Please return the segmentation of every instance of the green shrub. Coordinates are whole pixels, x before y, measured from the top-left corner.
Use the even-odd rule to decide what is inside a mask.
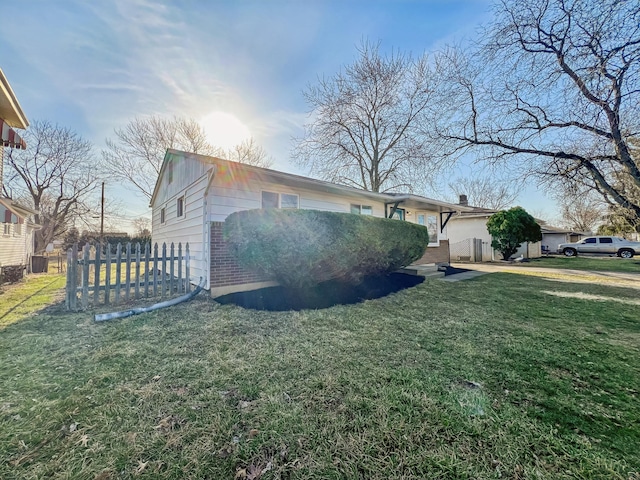
[[[225,238],[239,263],[246,268],[275,277],[281,284],[294,288],[303,288],[331,279],[340,279],[356,283],[365,275],[391,272],[416,260],[423,255],[429,241],[427,229],[422,226],[402,221],[343,213],[308,210],[290,210],[267,209],[237,212],[226,218],[224,232]]]
[[[487,222],[487,229],[492,237],[492,247],[496,250],[500,251],[504,260],[508,260],[514,254],[523,242],[537,242],[542,240],[542,236],[541,229],[534,218],[521,207],[513,207],[512,209],[500,211],[490,216]]]

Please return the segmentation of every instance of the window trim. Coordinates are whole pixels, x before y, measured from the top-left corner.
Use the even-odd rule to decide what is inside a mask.
[[[160,211],[160,223],[162,224],[166,223],[166,211],[165,207],[162,207]]]
[[[3,236],[10,236],[11,234],[11,223],[8,223],[4,222],[3,225]]]
[[[350,203],[350,213],[368,216],[373,216],[373,205],[357,204]],[[371,213],[363,213],[363,208],[369,208]],[[354,207],[358,208],[358,213],[354,213]]]
[[[176,199],[176,218],[181,218],[185,217],[185,195],[182,195]]]
[[[432,212],[426,211],[418,211],[415,215],[416,220],[416,224],[422,225],[426,228],[429,228],[429,218],[435,218],[435,236],[430,235],[428,247],[429,246],[435,247],[440,245],[440,240],[438,230],[438,215]],[[424,217],[424,224],[419,224],[419,219],[420,215]]]
[[[271,208],[291,210],[300,209],[300,196],[298,193],[277,191],[269,190],[261,190],[260,193],[261,208],[263,209],[267,208]],[[294,195],[297,199],[297,207],[282,207],[282,195],[286,195],[294,197]],[[265,193],[272,194],[277,196],[277,205],[274,207],[271,206],[267,207],[264,206],[264,200],[263,196]]]

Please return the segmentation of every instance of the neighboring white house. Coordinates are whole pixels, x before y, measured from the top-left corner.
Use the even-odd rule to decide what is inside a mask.
[[[503,259],[500,252],[494,251],[491,246],[492,238],[487,229],[487,219],[497,211],[478,207],[469,207],[471,208],[452,218],[448,226],[448,233],[450,248],[451,261],[473,261],[477,262]],[[524,242],[513,257],[537,258],[542,255],[541,242]],[[461,196],[462,205],[466,206],[466,196]]]
[[[33,250],[33,232],[38,226],[28,220],[36,212],[24,206],[18,204],[10,198],[3,196],[3,170],[4,148],[13,148],[22,149],[26,148],[26,143],[13,128],[27,128],[29,124],[4,74],[0,68],[0,211],[0,267],[22,265],[28,268]]]
[[[447,223],[452,216],[470,208],[413,195],[385,194],[370,192],[305,177],[201,155],[168,149],[151,199],[152,215],[152,236],[155,243],[189,243],[191,260],[190,282],[198,283],[200,277],[206,280],[205,286],[215,296],[235,291],[251,290],[275,283],[270,279],[260,277],[239,267],[228,251],[222,236],[222,227],[227,216],[236,211],[263,208],[294,208],[356,213],[381,217],[393,217],[425,225],[429,230],[431,240],[426,253],[419,263],[449,262],[449,256]]]

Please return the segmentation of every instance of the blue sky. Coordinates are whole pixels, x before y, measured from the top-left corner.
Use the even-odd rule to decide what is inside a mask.
[[[29,119],[47,119],[72,128],[96,145],[96,158],[113,131],[135,117],[155,114],[188,116],[199,120],[212,112],[224,112],[235,116],[276,160],[274,169],[303,174],[290,160],[291,137],[300,134],[308,112],[301,91],[320,76],[332,74],[355,58],[355,46],[363,39],[381,42],[382,49],[394,48],[416,54],[437,49],[448,43],[463,43],[474,38],[481,23],[491,19],[490,0],[300,1],[219,1],[193,0],[175,1],[127,0],[73,1],[25,0],[15,7],[20,11],[12,20],[4,21],[0,34],[3,69]],[[107,190],[127,201],[126,218],[149,214],[145,200],[107,182]],[[553,213],[551,203],[531,185],[518,200],[529,211]]]

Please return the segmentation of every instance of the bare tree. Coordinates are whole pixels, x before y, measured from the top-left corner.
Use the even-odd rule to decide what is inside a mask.
[[[431,103],[432,79],[426,55],[415,59],[411,55],[394,52],[389,55],[380,54],[378,45],[365,42],[358,49],[359,57],[355,62],[329,78],[320,78],[316,86],[309,86],[303,95],[311,109],[311,122],[305,126],[305,136],[296,140],[294,158],[313,173],[327,180],[376,192],[404,189],[410,191],[427,180],[432,158],[431,149],[419,127]]]
[[[494,177],[487,177],[475,176],[473,177],[460,177],[449,183],[449,187],[457,196],[466,195],[468,200],[469,205],[495,210],[502,210],[513,205],[521,189],[521,184],[513,180],[501,180]]]
[[[458,50],[449,50],[440,57],[438,65],[443,81],[441,104],[452,107],[433,119],[437,136],[449,144],[451,154],[461,154],[472,148],[481,152],[488,159],[507,160],[511,169],[523,167],[552,182],[557,179],[597,192],[608,202],[640,215],[640,200],[630,192],[640,189],[640,162],[633,158],[629,141],[640,129],[640,2],[605,0],[594,2],[576,0],[500,0],[496,8],[496,19],[487,31],[480,50],[466,57]]]
[[[107,149],[103,150],[102,154],[106,171],[111,177],[132,185],[150,199],[167,149],[173,148],[206,155],[220,155],[222,151],[208,143],[204,130],[195,120],[176,117],[169,119],[153,116],[144,119],[136,118],[123,128],[115,130],[115,139],[106,140]]]
[[[136,218],[132,221],[132,225],[135,230],[134,236],[150,236],[151,230],[151,219],[147,217],[140,217]]]
[[[274,161],[272,157],[268,154],[264,148],[256,143],[254,138],[252,137],[236,145],[227,151],[226,155],[226,159],[238,162],[265,168],[268,168],[273,165]]]
[[[24,135],[29,146],[27,150],[10,149],[4,153],[9,172],[8,185],[11,192],[33,206],[38,212],[35,216],[35,222],[41,225],[42,229],[35,231],[35,251],[40,253],[56,238],[60,238],[79,218],[92,215],[91,196],[98,186],[95,163],[92,153],[92,145],[70,129],[53,124],[47,121],[35,120]]]
[[[561,213],[561,223],[568,228],[581,232],[594,232],[598,226],[605,219],[607,211],[607,204],[592,190],[576,190],[572,188],[566,188],[563,193],[556,196],[559,201]]]

